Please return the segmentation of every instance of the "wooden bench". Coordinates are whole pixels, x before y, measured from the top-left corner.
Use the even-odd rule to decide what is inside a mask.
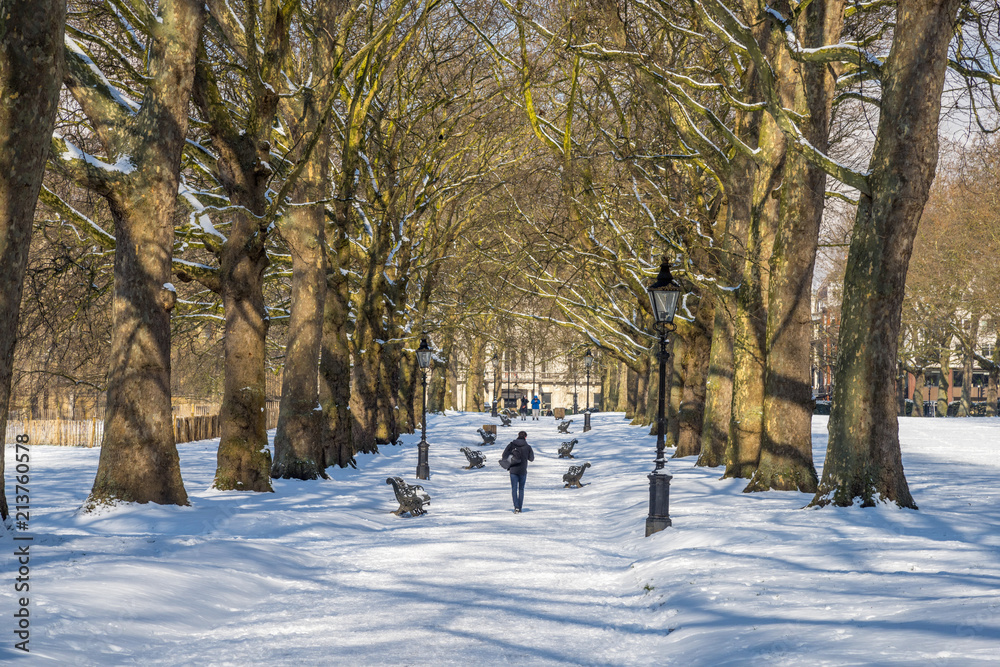
[[[486,431],[482,428],[478,428],[478,432],[481,437],[483,441],[482,445],[491,445],[495,444],[496,434],[490,433]]]
[[[562,443],[558,450],[558,458],[576,458],[572,455],[572,451],[574,447],[578,442],[577,438],[567,442]]]
[[[568,434],[570,433],[569,428],[573,420],[567,420],[560,423],[558,427],[558,433]]]
[[[501,425],[507,427],[511,426],[511,421],[510,417],[505,414],[498,414],[501,421]]]
[[[474,468],[480,468],[484,467],[485,463],[484,457],[482,452],[478,450],[473,450],[467,447],[463,447],[459,450],[464,453],[470,465],[462,468],[468,470]]]
[[[565,483],[564,488],[569,488],[573,487],[582,488],[583,484],[580,480],[586,469],[592,465],[588,462],[581,465],[574,465],[570,467],[567,473],[563,475],[563,480]]]
[[[396,498],[400,505],[398,509],[392,513],[399,516],[405,513],[409,513],[411,517],[421,515],[425,513],[424,505],[429,505],[431,498],[420,485],[409,485],[400,477],[390,477],[386,479],[386,484],[392,484]]]

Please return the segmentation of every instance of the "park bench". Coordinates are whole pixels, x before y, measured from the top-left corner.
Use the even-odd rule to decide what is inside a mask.
[[[563,480],[565,483],[564,488],[569,488],[573,487],[582,488],[583,484],[580,480],[585,470],[592,465],[588,462],[581,465],[574,465],[570,467],[567,473],[563,475]]]
[[[477,450],[473,450],[467,447],[463,447],[459,450],[464,453],[469,463],[469,465],[462,468],[468,470],[474,468],[484,468],[485,462],[482,451]]]
[[[501,425],[507,427],[511,426],[511,421],[510,417],[502,413],[498,415],[501,421]]]
[[[400,477],[390,477],[386,479],[386,484],[392,484],[396,498],[400,505],[398,510],[391,512],[399,516],[404,513],[409,513],[411,517],[421,515],[425,513],[424,505],[429,505],[431,498],[423,489],[421,485],[409,485]]]
[[[578,443],[578,439],[574,439],[567,442],[562,443],[558,450],[558,458],[575,458],[572,454],[573,447]]]
[[[491,445],[495,444],[496,434],[486,432],[483,428],[479,428],[478,432],[481,437],[483,441],[482,445]]]
[[[570,433],[569,428],[573,420],[567,420],[560,423],[558,427],[558,433],[568,434]]]

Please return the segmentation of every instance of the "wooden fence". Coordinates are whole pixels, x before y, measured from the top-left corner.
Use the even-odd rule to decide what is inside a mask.
[[[5,444],[13,444],[17,435],[28,434],[31,444],[44,445],[88,447],[100,446],[104,431],[104,420],[8,420],[5,437]],[[175,444],[220,437],[221,429],[219,415],[210,415],[173,418],[173,428]],[[275,400],[266,402],[266,426],[268,430],[276,428],[277,422],[279,401]]]

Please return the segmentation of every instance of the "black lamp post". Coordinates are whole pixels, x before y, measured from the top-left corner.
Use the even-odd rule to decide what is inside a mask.
[[[667,349],[667,335],[676,329],[673,320],[678,304],[680,292],[679,286],[673,281],[668,261],[664,257],[657,277],[647,288],[655,323],[659,331],[659,371],[657,429],[657,452],[654,471],[647,476],[650,482],[650,495],[649,514],[646,520],[645,536],[648,536],[671,525],[669,514],[669,483],[672,478],[664,469],[664,456],[666,421],[665,415],[666,367],[669,356]]]
[[[577,368],[574,361],[572,357],[570,359],[570,364],[572,372],[573,380],[573,394],[572,413],[575,414],[578,412],[577,380]]]
[[[416,352],[419,367],[422,372],[422,386],[423,390],[422,409],[421,440],[418,444],[418,462],[416,470],[416,478],[424,480],[429,479],[429,470],[428,455],[429,445],[426,439],[426,402],[427,370],[430,365],[432,351],[428,344],[427,338],[425,336]]]
[[[495,353],[492,359],[492,364],[494,371],[494,388],[498,391],[500,386],[499,379],[500,360],[497,354]],[[491,417],[497,417],[497,397],[495,394],[492,403],[492,410]]]
[[[590,373],[594,358],[590,349],[589,348],[584,356],[584,361],[587,373],[586,386],[586,405],[584,413],[584,425],[583,430],[588,432],[591,428],[590,421],[589,391]]]

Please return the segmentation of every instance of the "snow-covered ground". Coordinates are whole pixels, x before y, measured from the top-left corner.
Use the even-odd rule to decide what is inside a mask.
[[[594,430],[583,435],[574,421],[577,463],[590,462],[582,489],[564,489],[561,479],[570,462],[555,458],[561,436],[551,418],[499,430],[502,445],[524,427],[537,454],[528,476],[524,514],[512,514],[508,477],[496,464],[502,446],[475,447],[484,414],[450,414],[429,419],[431,479],[423,483],[433,499],[427,516],[399,519],[388,476],[399,475],[414,483],[417,436],[359,460],[359,470],[335,471],[332,481],[276,481],[274,494],[212,492],[216,440],[178,446],[191,507],[126,506],[95,516],[78,512],[95,475],[99,450],[33,446],[31,468],[30,654],[23,664],[261,664],[274,665],[461,664],[713,665],[730,664],[972,664],[1000,661],[1000,419],[903,419],[901,425],[904,465],[919,512],[888,507],[801,509],[809,497],[795,493],[742,494],[742,480],[719,481],[720,469],[693,468],[693,459],[670,460],[672,529],[643,538],[654,439],[613,413],[594,416]],[[10,628],[17,599],[13,534],[0,535],[3,628]],[[467,471],[461,445],[485,450],[489,463],[486,469]],[[818,469],[826,447],[826,417],[813,420]],[[0,660],[20,657],[12,631],[0,633]],[[7,447],[8,487],[13,502],[13,447]]]

